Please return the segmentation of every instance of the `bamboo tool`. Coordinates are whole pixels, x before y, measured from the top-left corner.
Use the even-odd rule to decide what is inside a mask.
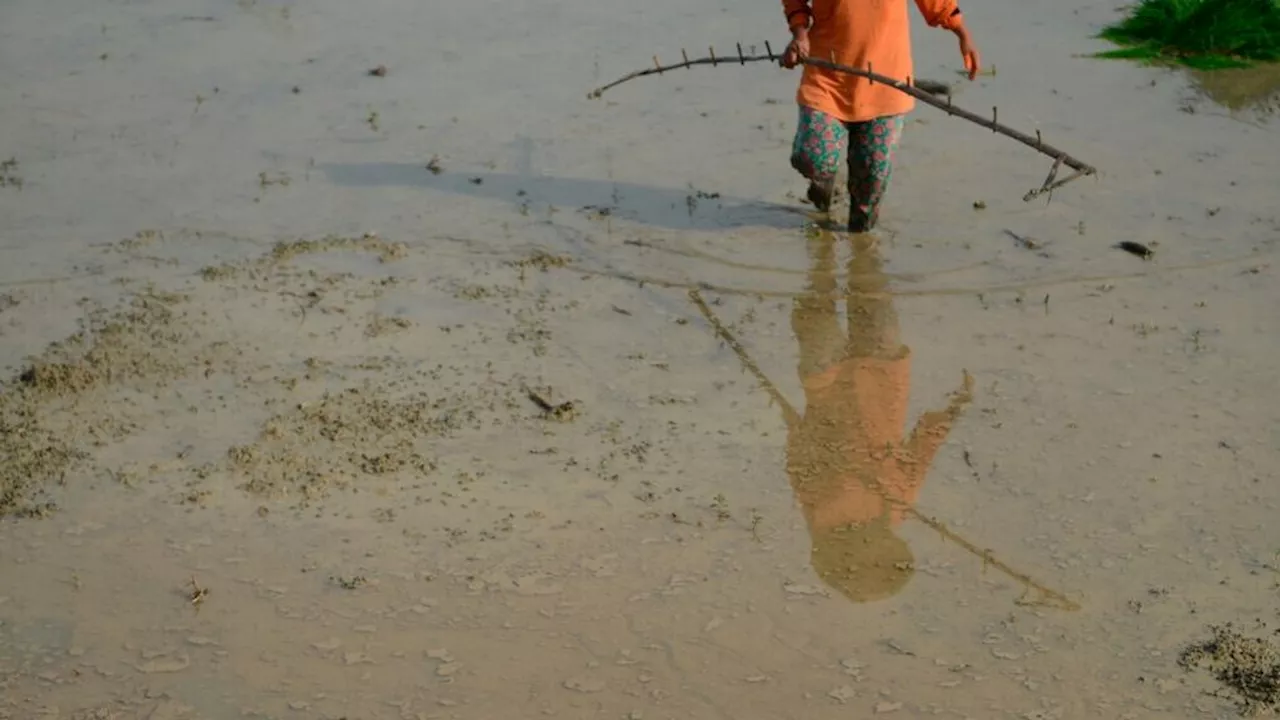
[[[1017,603],[1021,605],[1053,607],[1060,610],[1075,611],[1080,609],[1080,605],[1059,592],[1038,582],[1028,575],[1013,568],[994,556],[989,549],[983,549],[948,528],[942,523],[921,513],[912,506],[892,498],[883,488],[877,487],[877,493],[887,502],[893,503],[907,515],[917,520],[981,559],[984,567],[993,567],[1023,585],[1026,590],[1039,592],[1040,597],[1033,600],[1018,599]],[[697,290],[690,290],[689,296],[720,338],[729,345],[745,368],[755,377],[758,383],[780,407],[789,425],[800,422],[799,414],[776,386],[750,357],[743,346],[718,319]]]
[[[956,116],[1015,140],[1055,160],[1054,165],[1042,186],[1028,191],[1022,198],[1026,202],[1043,195],[1050,195],[1056,189],[1078,178],[1097,174],[1095,168],[1044,142],[1038,129],[1033,137],[998,122],[998,109],[993,107],[990,119],[952,105],[950,93],[945,93],[946,100],[937,99],[929,90],[937,90],[941,84],[930,81],[899,80],[876,73],[870,68],[861,69],[818,58],[806,57],[799,60],[804,64],[866,78],[870,83],[880,83],[891,87],[952,116]],[[683,62],[663,66],[654,55],[654,66],[630,73],[589,93],[588,98],[598,98],[611,88],[637,78],[702,65],[745,64],[751,62],[781,62],[781,56],[773,52],[771,46],[766,42],[766,54],[744,54],[739,43],[736,56],[717,56],[711,47],[708,57],[692,59],[682,50]],[[1064,165],[1074,171],[1062,179],[1057,179],[1058,170]]]

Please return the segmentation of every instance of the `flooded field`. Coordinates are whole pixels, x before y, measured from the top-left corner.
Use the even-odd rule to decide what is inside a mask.
[[[19,0],[0,7],[0,298],[0,719],[79,720],[629,718],[1225,718],[1273,712],[1280,697],[1280,412],[1269,393],[1280,381],[1278,131],[1274,68],[1210,76],[1085,58],[1119,6],[1074,0],[1034,9],[1010,2],[965,9],[993,75],[962,83],[951,37],[915,28],[918,73],[958,85],[955,102],[1033,132],[1100,169],[1048,198],[1022,202],[1052,164],[1030,149],[922,106],[912,115],[880,233],[858,239],[816,228],[788,162],[797,75],[766,66],[701,68],[634,81],[589,101],[590,89],[684,48],[782,45],[781,7],[712,1],[476,3],[440,8],[394,0],[368,2]],[[1155,250],[1146,260],[1116,247],[1127,240]]]

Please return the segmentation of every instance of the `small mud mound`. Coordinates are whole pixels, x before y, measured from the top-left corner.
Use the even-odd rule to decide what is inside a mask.
[[[152,286],[129,296],[121,308],[88,308],[79,331],[52,345],[5,382],[0,382],[0,515],[41,516],[53,507],[48,494],[69,477],[110,474],[110,461],[103,461],[103,451],[134,435],[162,433],[168,417],[159,409],[179,384],[204,384],[186,389],[205,404],[254,380],[253,371],[273,359],[266,351],[248,346],[238,318],[211,315],[212,301],[223,301],[222,314],[247,311],[227,299],[272,295],[257,285],[279,285],[277,295],[302,289],[293,275],[306,274],[289,265],[301,256],[336,251],[359,252],[389,263],[403,257],[404,247],[368,234],[352,238],[336,237],[280,243],[262,255],[239,263],[204,269],[205,282],[182,280],[177,292],[162,291]],[[394,435],[378,418],[404,411],[390,406],[349,411],[353,427],[338,433],[364,452],[349,462],[381,473],[390,468],[429,467],[424,455],[388,438]],[[160,242],[160,234],[145,233],[119,244],[124,250]],[[283,439],[292,436],[305,443],[306,433],[285,424],[274,429]],[[349,281],[374,297],[382,288],[375,281]],[[284,458],[287,448],[273,447],[261,449],[267,458]],[[383,335],[401,327],[393,318],[376,326]],[[311,481],[333,471],[311,463]],[[277,472],[286,472],[287,465],[280,459]]]
[[[34,489],[61,482],[67,471],[78,461],[84,459],[85,454],[39,424],[30,408],[22,407],[20,403],[0,403],[0,456],[5,460],[0,465],[0,517],[10,514],[21,516],[41,515],[53,509],[52,503],[34,503],[29,500]]]
[[[146,293],[135,297],[127,309],[113,313],[98,311],[89,316],[86,328],[62,342],[53,344],[18,376],[18,382],[30,391],[31,399],[74,396],[110,382],[181,375],[189,358],[170,351],[176,345],[184,344],[189,338],[174,326],[174,307],[186,300],[186,296],[175,294]]]
[[[664,442],[674,436],[675,416],[664,419],[661,442],[629,436],[631,422],[604,414],[571,391],[584,364],[569,340],[550,335],[574,327],[569,318],[588,316],[579,299],[547,288],[555,279],[518,277],[563,269],[567,261],[540,252],[522,261],[470,268],[486,278],[473,294],[457,293],[458,271],[433,273],[423,256],[391,269],[406,247],[369,235],[281,243],[244,258],[238,241],[221,257],[221,247],[201,245],[202,258],[240,259],[206,268],[197,278],[178,263],[173,272],[148,272],[149,289],[127,296],[117,311],[88,309],[80,332],[54,344],[0,386],[0,515],[42,515],[55,499],[71,507],[84,497],[77,490],[113,482],[133,488],[147,486],[183,505],[218,503],[228,488],[318,512],[369,511],[382,518],[401,510],[420,509],[419,528],[439,523],[451,537],[498,538],[513,519],[510,502],[529,504],[534,521],[552,497],[604,496],[631,474],[644,479],[638,494],[645,517],[664,518],[658,503],[682,505],[679,471]],[[145,232],[116,246],[129,254],[144,248],[163,268],[183,261],[182,238]],[[548,389],[541,374],[525,376],[531,365],[558,374]],[[542,487],[543,471],[565,479],[551,488]]]
[[[305,498],[321,497],[331,488],[342,488],[363,475],[392,475],[404,470],[423,475],[434,469],[435,464],[419,441],[429,432],[447,422],[436,415],[429,400],[418,396],[393,401],[369,386],[327,395],[316,402],[302,404],[295,411],[269,419],[253,444],[229,448],[228,455],[232,470],[244,478],[243,488],[256,494],[278,496],[298,492]]]
[[[1192,645],[1184,649],[1179,659],[1180,666],[1189,671],[1206,666],[1220,684],[1236,696],[1240,712],[1244,715],[1255,715],[1280,708],[1280,650],[1275,643],[1265,638],[1250,638],[1238,633],[1230,623],[1223,626],[1211,626],[1212,638]]]
[[[298,257],[336,251],[353,251],[374,254],[382,263],[389,263],[404,257],[408,251],[405,245],[386,241],[373,233],[367,233],[360,237],[347,237],[333,236],[312,240],[301,240],[277,243],[270,252],[255,261],[247,263],[230,263],[206,267],[200,271],[205,280],[214,282],[230,280],[243,274],[250,278],[259,278],[269,275],[281,266]]]
[[[346,488],[363,477],[421,478],[437,468],[429,441],[464,431],[480,431],[503,422],[495,411],[518,406],[516,398],[504,385],[430,397],[421,392],[398,398],[386,384],[368,383],[325,396],[267,420],[255,442],[228,450],[229,470],[241,478],[243,489],[259,495],[281,497],[299,495],[304,501],[324,497],[330,490]],[[428,373],[419,373],[424,385],[429,383]]]
[[[0,474],[0,515],[40,515],[52,507],[52,503],[31,500],[41,489],[57,485],[87,453],[68,439],[70,435],[52,415],[68,415],[67,411],[82,396],[109,383],[179,375],[189,360],[171,350],[186,339],[173,325],[173,306],[185,299],[181,296],[150,293],[135,297],[129,307],[119,312],[96,311],[88,317],[85,328],[63,341],[50,346],[0,390]],[[72,418],[82,424],[81,433],[94,436],[112,425],[88,417]]]

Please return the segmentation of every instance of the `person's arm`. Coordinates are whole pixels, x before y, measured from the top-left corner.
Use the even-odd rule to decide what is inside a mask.
[[[907,450],[913,463],[920,473],[927,473],[938,450],[947,437],[956,414],[949,407],[947,410],[937,410],[924,413],[918,420],[906,444]]]
[[[781,0],[789,30],[794,34],[799,29],[803,29],[807,30],[811,22],[812,14],[809,0]]]
[[[971,80],[976,77],[981,68],[979,52],[965,23],[964,16],[956,0],[916,0],[916,5],[929,26],[943,28],[955,34],[959,42],[961,55]]]
[[[792,34],[792,38],[783,55],[782,66],[793,69],[809,52],[809,43],[808,32],[812,19],[812,14],[809,0],[782,0],[783,7],[788,26]]]
[[[910,437],[906,443],[906,448],[921,473],[927,473],[935,454],[947,437],[953,423],[972,398],[972,377],[965,371],[961,389],[951,395],[946,409],[927,412],[920,417]]]
[[[941,28],[954,31],[959,27],[963,27],[963,16],[959,7],[957,0],[916,0],[916,4],[922,16],[930,27]]]

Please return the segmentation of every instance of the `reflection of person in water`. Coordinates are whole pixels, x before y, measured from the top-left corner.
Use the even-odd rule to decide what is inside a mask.
[[[846,298],[847,333],[841,329],[836,306],[835,238],[829,232],[809,240],[812,264],[807,292],[796,300],[791,322],[800,347],[799,373],[806,399],[804,416],[792,422],[788,433],[787,466],[793,488],[802,505],[812,538],[811,565],[826,583],[858,603],[881,599],[900,591],[913,572],[913,554],[894,530],[903,520],[905,508],[913,505],[935,455],[956,417],[970,399],[969,375],[944,409],[924,413],[908,438],[903,439],[910,382],[910,349],[900,341],[897,319],[874,237],[866,234],[852,234],[853,257],[849,264]]]

